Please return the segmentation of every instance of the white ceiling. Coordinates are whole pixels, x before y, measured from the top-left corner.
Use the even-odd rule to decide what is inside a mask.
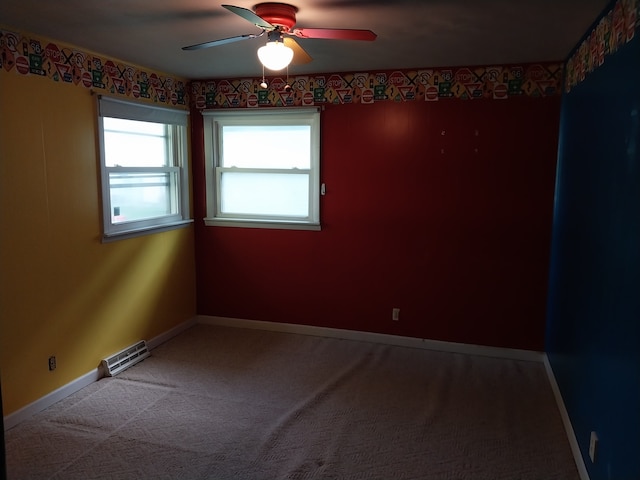
[[[375,42],[308,39],[298,39],[298,43],[314,58],[307,65],[292,65],[289,74],[368,71],[424,67],[465,66],[564,60],[610,0],[287,0],[298,8],[296,27],[372,29],[378,36]],[[190,79],[249,77],[259,76],[262,71],[255,52],[264,39],[252,39],[198,51],[183,51],[180,47],[238,35],[259,33],[259,29],[244,19],[221,7],[222,2],[253,10],[256,0],[63,0],[1,0],[0,5],[0,25],[77,46],[111,58]]]

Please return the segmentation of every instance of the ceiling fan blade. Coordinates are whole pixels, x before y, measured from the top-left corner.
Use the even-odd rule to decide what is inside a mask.
[[[221,6],[236,14],[260,28],[267,30],[272,30],[276,28],[276,27],[259,16],[252,11],[245,8],[231,5],[223,5]]]
[[[372,41],[376,39],[377,35],[370,30],[344,29],[312,28],[297,28],[292,30],[291,34],[301,38],[326,39],[353,40],[368,41]]]
[[[292,63],[297,65],[309,63],[313,60],[306,51],[296,42],[294,38],[290,37],[284,37],[283,41],[284,45],[290,47],[294,53]]]
[[[253,34],[248,34],[226,38],[202,43],[184,47],[181,48],[184,50],[197,50],[217,46],[228,44],[247,39],[256,38],[260,36],[264,33],[264,29],[263,32],[257,35]]]

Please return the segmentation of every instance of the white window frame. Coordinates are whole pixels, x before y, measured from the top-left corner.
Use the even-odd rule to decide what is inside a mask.
[[[258,228],[310,230],[320,230],[320,118],[320,110],[316,108],[293,108],[262,108],[254,110],[215,110],[203,112],[204,124],[206,199],[207,211],[204,223],[208,226],[224,226]],[[296,173],[309,173],[309,206],[308,215],[302,218],[298,217],[258,215],[245,215],[241,216],[225,214],[220,211],[220,191],[219,184],[222,172],[235,170],[222,167],[222,147],[221,143],[222,127],[229,126],[275,125],[309,125],[311,130],[310,147],[310,168],[306,170],[295,170]],[[260,173],[269,173],[269,169],[261,169]],[[275,169],[271,169],[275,173],[283,173]]]
[[[135,103],[100,95],[98,99],[98,132],[99,136],[103,226],[103,241],[109,241],[178,228],[193,222],[189,217],[189,187],[187,133],[188,111]],[[173,173],[177,179],[173,184],[177,213],[134,221],[113,223],[109,178],[111,173]],[[168,137],[167,150],[170,165],[159,167],[106,166],[105,148],[104,117],[151,122],[165,124]]]

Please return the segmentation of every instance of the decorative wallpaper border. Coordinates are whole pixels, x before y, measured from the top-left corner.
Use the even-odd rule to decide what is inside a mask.
[[[391,70],[372,73],[332,73],[289,77],[285,75],[266,78],[269,86],[265,89],[260,86],[263,78],[232,79],[192,81],[190,91],[191,104],[198,109],[223,108],[246,108],[358,103],[367,104],[383,101],[436,101],[446,99],[504,99],[523,96],[534,97],[552,96],[561,93],[563,68],[560,63],[539,63],[523,65],[439,68],[408,70]]]
[[[113,95],[182,107],[192,106],[199,109],[222,108],[244,108],[359,103],[366,104],[384,101],[423,101],[489,99],[501,100],[516,97],[539,97],[559,95],[562,89],[563,64],[556,62],[516,65],[503,65],[392,70],[372,72],[342,73],[269,77],[266,90],[261,87],[262,78],[226,79],[188,81],[126,64],[72,47],[43,39],[33,35],[14,32],[0,27],[0,70],[21,75],[36,75]],[[636,4],[638,0],[619,0]]]
[[[61,82],[96,90],[113,95],[145,100],[170,106],[189,106],[189,101],[185,79],[169,76],[109,59],[72,47],[56,43],[29,35],[10,31],[0,28],[0,70],[21,75],[34,75],[46,77],[57,82]]]
[[[634,39],[638,29],[640,29],[640,0],[618,0],[610,11],[603,16],[592,31],[588,34],[582,42],[569,58],[566,64],[565,89],[567,93],[585,79],[587,75],[603,64],[607,56],[616,52],[625,44]]]

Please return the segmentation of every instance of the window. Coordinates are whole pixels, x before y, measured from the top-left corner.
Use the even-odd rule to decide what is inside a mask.
[[[207,225],[214,225],[319,230],[319,146],[320,126],[318,109],[289,109],[262,109],[254,111],[220,111],[204,112],[207,197]]]
[[[101,96],[99,100],[99,134],[100,142],[104,239],[117,238],[152,230],[173,228],[189,223],[189,209],[186,134],[188,112],[136,104]]]

